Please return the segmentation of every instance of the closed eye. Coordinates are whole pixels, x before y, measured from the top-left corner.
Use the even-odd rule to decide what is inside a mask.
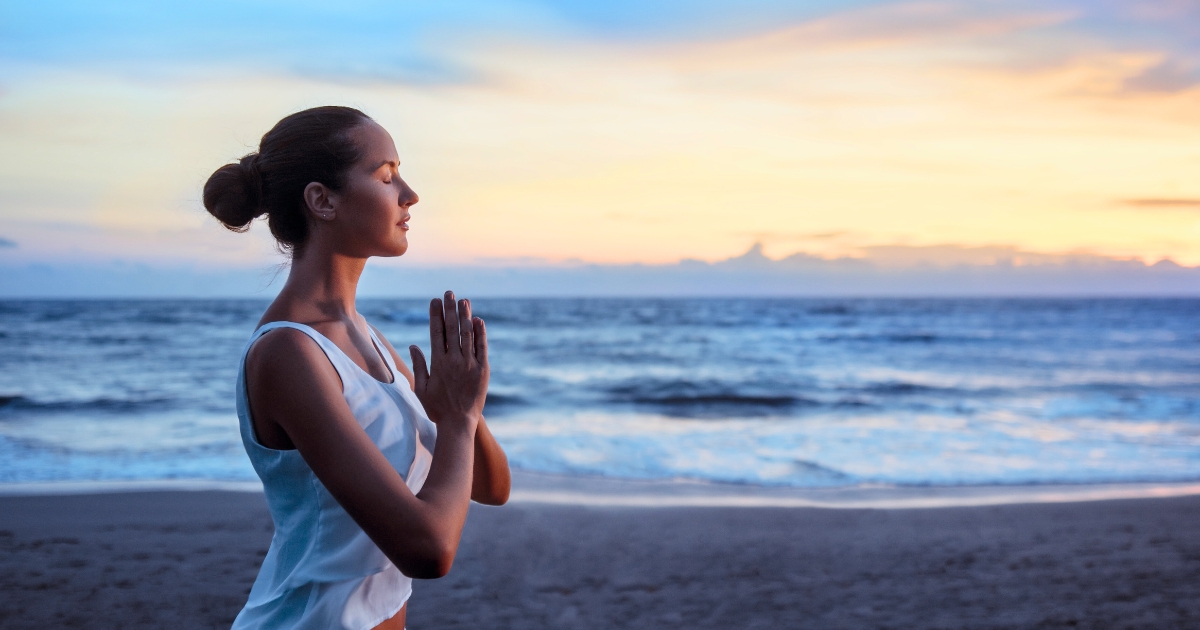
[[[383,183],[390,184],[392,180],[393,176],[397,176],[399,163],[398,161],[384,161],[377,169],[377,171],[381,170],[384,171],[383,177],[381,179]]]

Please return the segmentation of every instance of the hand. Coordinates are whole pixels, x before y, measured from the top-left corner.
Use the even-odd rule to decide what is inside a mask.
[[[461,300],[456,303],[454,294],[447,290],[444,300],[434,299],[430,304],[431,361],[428,370],[421,350],[415,345],[409,347],[412,358],[415,385],[414,390],[432,421],[437,423],[464,420],[474,427],[482,416],[490,373],[487,355],[486,329],[482,318],[472,317],[469,300]]]

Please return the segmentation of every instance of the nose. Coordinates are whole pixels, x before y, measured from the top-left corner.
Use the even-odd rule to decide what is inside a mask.
[[[417,194],[407,183],[400,179],[401,188],[398,200],[399,204],[403,207],[406,208],[417,203],[420,200]]]

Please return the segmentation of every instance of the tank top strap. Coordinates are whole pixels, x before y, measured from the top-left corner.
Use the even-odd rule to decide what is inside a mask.
[[[388,348],[378,336],[374,327],[368,323],[368,329],[375,346],[393,375],[394,381],[403,377],[395,362],[394,358]]]
[[[297,330],[309,336],[323,351],[339,376],[345,388],[347,384],[347,379],[354,379],[357,374],[355,370],[356,366],[348,356],[329,339],[311,327],[306,325],[288,321],[273,321],[260,326],[251,337],[246,349],[247,354],[254,343],[265,333],[280,328],[289,328]]]

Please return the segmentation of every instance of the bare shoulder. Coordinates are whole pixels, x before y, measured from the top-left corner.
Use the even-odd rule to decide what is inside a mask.
[[[325,378],[331,377],[340,385],[340,378],[322,349],[316,341],[303,332],[293,328],[281,327],[268,332],[254,342],[247,357],[246,364],[247,375],[254,381],[257,375],[259,383],[266,377],[270,382],[282,378],[294,378],[303,372],[309,377]]]
[[[265,363],[290,362],[311,355],[312,351],[321,352],[315,341],[302,331],[292,328],[282,327],[271,330],[265,333],[253,343],[248,356],[248,363],[260,365]]]

